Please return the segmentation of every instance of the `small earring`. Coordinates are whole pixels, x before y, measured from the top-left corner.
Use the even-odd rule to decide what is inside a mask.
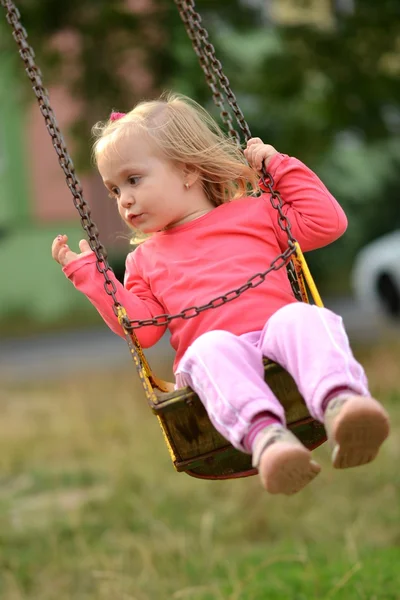
[[[185,182],[187,183],[184,184],[186,189],[188,190],[189,188],[189,183]]]

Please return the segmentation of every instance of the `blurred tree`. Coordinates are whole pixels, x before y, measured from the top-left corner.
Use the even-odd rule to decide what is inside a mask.
[[[336,12],[336,27],[319,28],[303,25],[265,27],[261,3],[238,0],[197,0],[198,8],[211,32],[211,37],[235,91],[243,103],[249,121],[260,136],[311,163],[330,150],[344,134],[362,144],[392,137],[400,131],[400,113],[398,101],[400,89],[400,5],[397,0],[358,0],[353,12]],[[71,0],[66,3],[56,3],[52,0],[19,0],[18,4],[32,44],[43,67],[46,81],[63,81],[83,103],[83,122],[76,125],[77,132],[83,137],[94,119],[106,116],[111,108],[128,109],[143,95],[142,75],[145,68],[151,75],[153,93],[174,86],[205,103],[210,98],[195,56],[173,0],[113,0]],[[73,41],[66,52],[59,38],[67,32]]]
[[[262,128],[273,139],[284,140],[290,152],[301,147],[305,148],[304,152],[311,156],[329,149],[337,136],[347,132],[366,142],[387,138],[400,131],[399,88],[400,78],[400,3],[395,0],[357,0],[352,13],[340,12],[336,14],[335,26],[323,28],[303,25],[281,26],[274,31],[275,45],[271,49],[271,43],[259,36],[257,54],[258,69],[231,69],[235,86],[243,83],[257,100],[257,111],[264,115]],[[249,44],[239,50],[241,45],[237,44],[236,60],[245,65],[249,58],[249,53],[255,54],[255,49]],[[231,45],[230,56],[235,51]]]
[[[94,121],[106,117],[112,108],[128,110],[141,98],[159,93],[181,72],[180,87],[201,101],[208,97],[207,88],[173,0],[72,0],[59,4],[51,0],[17,0],[16,4],[20,11],[23,25],[27,28],[29,42],[34,48],[46,85],[64,83],[82,104],[82,113],[72,129],[84,145],[78,163],[88,164],[83,157],[88,155],[86,144]],[[256,26],[258,12],[238,0],[226,0],[222,3],[204,0],[200,4],[205,13],[220,27],[225,23],[232,29],[244,31]],[[4,36],[1,50],[16,51],[11,36]]]
[[[344,205],[351,218],[351,234],[322,255],[321,266],[327,259],[340,269],[345,254],[354,253],[362,243],[400,224],[397,195],[400,184],[400,146],[396,139],[400,130],[400,3],[396,0],[354,0],[354,11],[336,11],[334,20],[324,28],[302,24],[287,26],[266,22],[262,2],[239,0],[198,0],[197,5],[230,81],[249,122],[252,133],[275,145],[281,151],[298,156],[318,172]],[[46,82],[63,81],[83,103],[80,121],[74,125],[75,132],[84,142],[82,156],[87,157],[90,128],[94,121],[107,115],[111,109],[126,110],[144,96],[155,95],[165,88],[175,89],[192,96],[212,110],[211,97],[173,0],[71,0],[62,4],[50,0],[20,0],[18,4],[32,44],[44,71]],[[60,34],[67,33],[74,42],[67,52],[61,52]],[[143,72],[152,74],[147,89],[143,87]]]
[[[349,217],[349,232],[341,241],[310,258],[314,271],[321,277],[327,263],[339,272],[364,243],[400,226],[399,196],[400,184],[400,105],[400,3],[396,0],[354,0],[352,11],[336,11],[334,20],[322,28],[303,24],[275,27],[265,35],[265,29],[257,28],[249,36],[236,32],[223,36],[220,42],[226,50],[226,68],[254,134],[268,141],[284,152],[298,156],[318,173],[344,206]],[[332,2],[333,10],[338,3]]]

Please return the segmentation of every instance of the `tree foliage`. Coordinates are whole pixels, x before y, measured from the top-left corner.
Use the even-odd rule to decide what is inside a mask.
[[[229,79],[249,122],[251,131],[284,152],[298,156],[319,173],[353,217],[352,236],[348,237],[352,253],[362,243],[400,224],[398,205],[400,146],[397,139],[400,128],[400,5],[397,0],[354,0],[354,11],[336,12],[334,24],[323,28],[307,25],[282,26],[266,21],[260,5],[236,0],[198,0],[197,4]],[[111,109],[126,110],[145,95],[156,95],[166,88],[172,88],[192,96],[212,110],[211,96],[173,0],[150,0],[146,10],[143,2],[116,0],[71,0],[64,2],[49,0],[20,0],[18,5],[47,82],[64,82],[81,101],[83,109],[74,131],[84,142],[82,156],[89,156],[87,142],[93,122],[108,115]],[[68,32],[75,43],[65,53],[56,42],[62,32]],[[339,263],[344,252],[339,244],[328,258]],[[142,72],[151,73],[151,85],[143,89]]]
[[[117,0],[72,0],[58,3],[53,0],[21,0],[17,3],[25,27],[42,69],[46,83],[64,83],[82,104],[81,122],[75,124],[76,133],[84,140],[94,119],[106,117],[112,108],[117,107],[121,110],[129,110],[145,93],[155,95],[168,86],[178,73],[184,73],[180,82],[183,88],[188,80],[187,90],[201,100],[206,98],[206,87],[177,10],[173,0],[150,0],[147,9],[144,2]],[[226,0],[222,3],[206,0],[201,3],[203,8],[222,24],[227,20],[232,28],[240,27],[248,28],[256,24],[256,12],[242,5],[236,0]],[[143,73],[150,74],[152,84],[143,90]],[[9,36],[7,47],[12,52],[14,43]]]
[[[337,137],[347,133],[364,144],[391,137],[400,130],[399,91],[400,61],[400,4],[395,0],[357,0],[353,13],[336,13],[336,26],[323,29],[304,25],[281,27],[263,21],[260,7],[237,0],[197,0],[198,8],[211,32],[211,40],[217,48],[235,92],[250,105],[249,119],[262,136],[279,145],[283,143],[289,153],[301,153],[314,163],[317,155],[330,150]],[[93,123],[93,117],[107,115],[112,106],[127,109],[137,101],[144,91],[134,82],[143,67],[152,75],[154,94],[173,83],[205,103],[210,98],[201,72],[173,0],[150,0],[148,10],[135,10],[136,1],[110,0],[71,0],[62,4],[49,0],[20,0],[18,4],[32,44],[42,64],[46,81],[63,80],[83,104],[87,119]],[[62,52],[55,42],[59,34],[66,31],[74,36],[74,48]],[[73,54],[78,68],[67,69]],[[133,68],[128,78],[125,64]]]

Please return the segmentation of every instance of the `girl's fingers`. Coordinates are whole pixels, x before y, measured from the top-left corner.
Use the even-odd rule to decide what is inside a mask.
[[[68,236],[64,234],[59,234],[56,239],[60,244],[65,244],[68,240]]]
[[[58,256],[58,262],[63,266],[65,266],[67,263],[67,254],[71,252],[69,247],[68,245],[64,245],[60,248]]]
[[[265,166],[267,167],[269,162],[272,157],[276,152],[275,148],[269,145],[265,145],[257,151],[254,157],[254,167],[261,172],[263,163],[265,160]]]
[[[53,242],[52,247],[52,255],[53,259],[59,262],[59,258],[60,249],[62,248],[63,244],[61,241],[56,238]]]
[[[80,255],[71,250],[67,243],[68,237],[65,235],[59,235],[53,240],[52,247],[52,255],[53,259],[57,262],[63,267],[80,256]],[[82,254],[88,252],[92,252],[89,244],[87,240],[82,240],[78,243]]]
[[[255,144],[263,144],[262,140],[258,137],[254,138],[250,138],[247,143],[247,147],[248,147]]]
[[[91,248],[87,240],[83,239],[84,240],[80,240],[79,245],[81,252],[86,252],[91,251]]]
[[[57,238],[54,240],[53,241],[51,249],[52,257],[55,261],[58,254],[57,246],[58,242]]]
[[[52,247],[52,255],[53,259],[59,262],[58,257],[60,250],[64,244],[65,244],[68,239],[68,237],[64,235],[60,234],[53,240]]]
[[[245,156],[248,162],[251,166],[254,166],[254,156],[256,148],[256,146],[254,146],[252,147],[246,151],[245,152]]]
[[[254,155],[254,153],[257,149],[257,147],[264,147],[264,145],[261,139],[259,138],[252,138],[247,142],[247,146],[245,150],[244,149],[244,154],[248,162],[252,162]]]
[[[268,154],[265,148],[266,147],[262,148],[256,153],[255,158],[255,168],[260,171],[261,171],[263,161],[268,158]]]
[[[263,146],[262,147],[258,146],[255,146],[250,152],[248,157],[247,158],[248,161],[252,168],[257,170],[261,170],[261,167],[262,161],[265,156],[265,150]]]
[[[271,146],[263,144],[260,138],[253,138],[248,141],[253,143],[246,149],[244,153],[247,160],[252,167],[257,170],[262,170],[262,161],[268,157]]]
[[[76,254],[72,252],[67,244],[63,244],[57,237],[53,242],[52,249],[52,258],[62,266],[65,266],[69,261],[70,263],[71,258],[76,256]],[[72,256],[67,256],[70,254]]]
[[[59,255],[59,261],[62,267],[64,267],[73,261],[77,259],[80,255],[74,252],[66,245],[64,245],[61,249]]]

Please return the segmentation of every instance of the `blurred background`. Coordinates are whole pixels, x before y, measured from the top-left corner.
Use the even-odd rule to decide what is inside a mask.
[[[191,598],[195,599],[322,598],[400,598],[398,573],[390,566],[400,559],[398,439],[394,433],[377,465],[356,473],[331,474],[327,449],[321,449],[328,473],[295,500],[265,499],[255,480],[206,484],[173,472],[154,418],[149,415],[124,342],[109,332],[86,299],[67,281],[50,255],[51,242],[58,233],[67,233],[73,248],[83,236],[77,213],[2,9],[0,16],[0,412],[0,512],[4,545],[0,555],[0,596],[6,598]],[[198,0],[196,4],[253,134],[285,153],[297,156],[316,172],[343,206],[349,218],[348,232],[337,242],[306,257],[327,305],[342,315],[357,353],[366,365],[373,390],[389,406],[397,435],[399,422],[400,218],[400,3],[396,0],[225,0]],[[19,8],[61,128],[114,271],[122,280],[126,254],[130,250],[128,238],[90,160],[91,126],[114,110],[126,112],[138,101],[171,89],[191,96],[220,118],[173,0],[72,0],[58,4],[52,0],[19,0]],[[146,354],[161,376],[170,377],[172,355],[166,338]]]

